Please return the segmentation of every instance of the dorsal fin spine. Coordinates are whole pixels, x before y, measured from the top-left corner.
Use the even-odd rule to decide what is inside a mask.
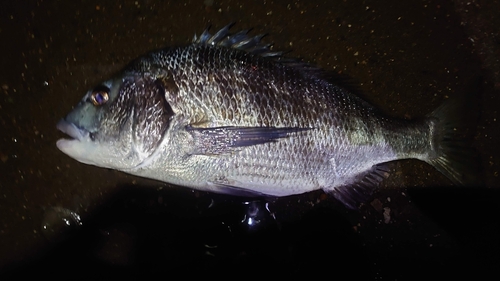
[[[236,49],[264,57],[280,57],[284,52],[274,52],[270,50],[271,44],[265,44],[261,42],[262,38],[267,34],[261,34],[254,36],[248,36],[249,29],[244,30],[231,34],[228,30],[235,24],[232,23],[227,25],[218,31],[213,35],[209,32],[210,26],[202,32],[202,33],[199,37],[195,34],[193,38],[193,44],[202,44],[206,45],[219,46]]]

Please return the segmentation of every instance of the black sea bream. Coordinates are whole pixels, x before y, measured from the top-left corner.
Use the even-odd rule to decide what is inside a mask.
[[[58,140],[57,147],[71,157],[83,163],[119,170],[131,174],[200,190],[241,195],[286,196],[321,189],[331,194],[351,208],[356,207],[388,173],[383,163],[399,159],[416,158],[431,164],[456,184],[465,184],[460,161],[460,146],[455,146],[454,129],[458,124],[454,119],[453,106],[441,106],[425,119],[413,121],[386,118],[373,107],[336,83],[337,79],[331,74],[302,62],[287,58],[260,43],[262,36],[250,37],[243,31],[231,34],[227,26],[213,35],[206,31],[187,46],[166,48],[148,53],[133,61],[114,77],[89,90],[77,106],[56,127],[73,138]]]

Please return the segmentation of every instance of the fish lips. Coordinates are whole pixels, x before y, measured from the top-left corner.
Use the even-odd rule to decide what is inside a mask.
[[[73,123],[63,119],[58,122],[56,128],[62,131],[72,138],[63,139],[59,139],[56,143],[57,148],[64,153],[78,161],[82,163],[87,164],[96,165],[95,158],[101,156],[103,152],[107,151],[99,150],[99,146],[95,144],[91,136],[93,134],[85,129],[79,127]]]
[[[66,148],[74,142],[79,142],[87,138],[89,134],[87,130],[79,128],[74,124],[65,120],[66,119],[62,119],[56,125],[57,129],[61,131],[71,137],[71,139],[59,139],[56,143],[56,145],[60,150],[65,151],[65,147]]]

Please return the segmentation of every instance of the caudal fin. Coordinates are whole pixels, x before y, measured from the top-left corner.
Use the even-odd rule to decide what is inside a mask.
[[[433,124],[433,136],[434,156],[425,160],[452,181],[455,185],[472,186],[480,185],[479,174],[479,158],[477,152],[471,147],[476,118],[466,112],[472,108],[466,108],[465,103],[454,100],[448,100],[439,107],[428,116]]]

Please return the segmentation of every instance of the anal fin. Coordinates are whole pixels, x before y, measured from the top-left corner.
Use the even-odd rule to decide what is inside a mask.
[[[357,209],[361,203],[366,202],[373,194],[378,187],[381,181],[387,178],[389,174],[389,170],[386,164],[381,164],[373,166],[369,171],[360,174],[354,178],[354,179],[327,192],[333,195],[338,200],[344,204],[348,209]]]

